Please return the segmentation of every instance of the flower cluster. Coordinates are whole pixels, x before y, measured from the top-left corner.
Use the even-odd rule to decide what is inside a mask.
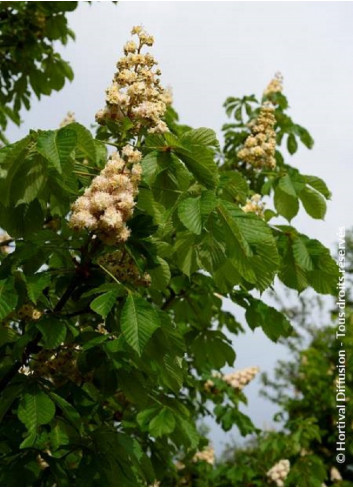
[[[75,115],[73,112],[69,111],[65,117],[61,122],[60,124],[60,128],[64,127],[71,123],[76,122]]]
[[[98,264],[103,266],[105,268],[121,282],[131,284],[135,286],[142,286],[147,287],[151,285],[151,276],[147,273],[140,272],[135,262],[127,252],[123,250],[117,250],[117,251],[110,253],[104,255],[97,260]]]
[[[111,155],[106,165],[99,175],[94,178],[89,188],[85,190],[84,194],[75,201],[72,207],[72,214],[70,220],[71,226],[76,229],[87,229],[96,233],[107,244],[112,245],[127,241],[130,231],[126,223],[132,216],[135,203],[134,199],[138,192],[138,185],[141,178],[142,168],[140,164],[142,154],[138,151],[133,149],[129,144],[122,149],[121,157],[117,151]]]
[[[124,47],[124,56],[117,62],[117,69],[112,84],[106,89],[106,107],[96,114],[97,123],[104,125],[108,121],[117,121],[127,117],[132,121],[134,133],[139,132],[144,126],[151,133],[162,133],[168,131],[166,123],[162,120],[168,105],[171,104],[171,93],[161,87],[159,77],[161,73],[157,66],[155,58],[149,53],[142,54],[141,51],[144,46],[152,46],[154,42],[153,37],[146,33],[140,25],[132,28],[131,34],[137,36],[137,43],[133,40],[127,42]]]
[[[276,136],[274,128],[275,124],[274,106],[269,103],[264,103],[261,108],[259,116],[254,122],[250,124],[251,133],[246,139],[243,147],[237,153],[238,158],[243,161],[256,168],[275,168],[276,164],[275,156],[276,140]]]
[[[215,461],[215,453],[213,447],[209,446],[203,450],[196,453],[193,458],[193,462],[201,462],[203,461],[211,465],[214,465]]]
[[[250,198],[252,199],[247,199],[247,200],[246,204],[242,207],[242,210],[247,213],[250,212],[254,213],[260,217],[264,217],[264,210],[265,204],[261,201],[261,197],[259,194],[255,194]]]
[[[281,460],[272,467],[267,473],[267,477],[279,487],[283,487],[286,477],[287,477],[290,470],[290,464],[289,460],[285,459]]]
[[[271,94],[280,93],[283,91],[283,77],[281,73],[280,72],[276,72],[274,77],[270,82],[266,88],[264,92],[264,96],[270,96]]]
[[[223,380],[228,384],[235,389],[242,390],[248,383],[252,381],[255,376],[259,371],[259,367],[251,367],[247,368],[232,372],[223,376]]]
[[[87,375],[87,379],[83,377],[77,366],[77,359],[79,351],[79,347],[72,346],[68,346],[57,351],[49,350],[43,350],[38,353],[31,364],[31,373],[36,376],[52,381],[57,386],[63,385],[68,379],[74,383],[79,384],[83,381],[88,379],[88,373]]]
[[[42,312],[34,307],[32,304],[23,304],[17,313],[17,315],[18,319],[26,321],[27,320],[39,320],[42,315]]]

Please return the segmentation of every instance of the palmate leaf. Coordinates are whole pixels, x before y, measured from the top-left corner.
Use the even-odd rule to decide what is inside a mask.
[[[238,283],[240,278],[247,282],[255,285],[261,291],[266,289],[272,282],[279,267],[279,257],[276,243],[270,228],[265,222],[253,214],[249,213],[245,213],[238,207],[226,201],[220,201],[217,209],[220,223],[215,228],[215,239],[222,243],[225,243],[227,260],[215,274],[216,283],[224,290]]]
[[[121,329],[127,343],[140,355],[149,340],[156,329],[160,328],[160,320],[156,311],[150,303],[137,294],[129,294],[121,311]]]
[[[246,319],[250,327],[253,329],[260,326],[264,332],[271,340],[276,342],[280,337],[288,337],[291,333],[293,328],[289,321],[284,314],[278,311],[274,308],[268,305],[259,299],[253,297],[249,294],[245,294],[244,292],[235,292],[231,295],[234,301],[246,309]]]
[[[278,242],[281,252],[282,264],[279,273],[279,277],[285,285],[300,292],[311,285],[317,293],[330,294],[335,292],[338,276],[338,271],[337,264],[331,256],[329,250],[322,245],[319,241],[313,240],[302,234],[299,234],[295,229],[288,226],[277,226],[282,232],[278,237]]]

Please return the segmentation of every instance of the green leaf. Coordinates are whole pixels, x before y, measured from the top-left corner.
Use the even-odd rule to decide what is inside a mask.
[[[55,414],[55,405],[51,399],[43,391],[35,390],[32,392],[28,392],[24,394],[19,404],[18,411],[18,417],[30,432],[35,432],[39,426],[49,423],[53,418]]]
[[[196,234],[201,234],[202,228],[205,221],[215,207],[217,202],[214,193],[210,191],[206,191],[201,194],[201,196],[194,198],[187,198],[182,201],[181,202],[178,207],[178,214],[180,219],[187,229]]]
[[[65,128],[75,132],[76,136],[76,151],[80,156],[82,155],[90,160],[90,161],[96,163],[97,155],[95,142],[91,134],[91,132],[82,125],[76,122],[73,122],[66,126]]]
[[[157,290],[161,291],[165,289],[169,283],[171,278],[171,272],[168,264],[162,257],[157,257],[156,261],[159,263],[159,266],[154,268],[149,271],[152,281],[152,287]]]
[[[235,353],[225,335],[219,331],[205,331],[205,332],[198,334],[191,343],[190,347],[195,357],[195,367],[201,371],[206,368],[219,370],[221,368],[227,363],[231,366],[235,360]]]
[[[325,199],[315,190],[308,187],[306,187],[300,192],[299,197],[306,211],[309,215],[315,219],[324,219],[326,212],[327,207]]]
[[[322,194],[326,199],[330,199],[331,197],[331,193],[326,184],[323,180],[317,177],[309,175],[304,175],[305,182],[309,185],[314,189]]]
[[[288,193],[283,191],[278,185],[275,189],[274,197],[274,201],[275,207],[278,213],[283,216],[290,222],[297,214],[299,210],[299,202],[297,197]]]
[[[213,131],[203,128],[188,131],[183,134],[181,140],[182,147],[175,147],[174,152],[183,162],[189,171],[193,174],[197,181],[211,189],[216,187],[219,177],[218,172],[218,168],[214,160],[214,150],[212,146],[217,146],[217,141],[213,132]]]
[[[59,173],[63,173],[63,168],[70,156],[75,146],[77,140],[75,131],[65,128],[65,127],[57,131],[46,131],[39,134],[37,142],[37,151],[48,160]]]
[[[156,438],[172,433],[175,429],[176,421],[174,416],[170,409],[165,407],[149,422],[149,429],[150,435]]]
[[[6,344],[14,342],[19,338],[18,334],[10,327],[4,325],[0,325],[0,347]]]
[[[4,318],[10,314],[16,306],[17,302],[17,296],[16,292],[14,288],[14,281],[13,277],[8,279],[0,281],[0,320]]]
[[[278,186],[282,191],[283,192],[291,196],[296,197],[297,197],[297,194],[292,182],[291,178],[289,174],[287,174],[279,179],[278,182]]]
[[[121,290],[117,288],[104,293],[93,300],[90,304],[90,308],[105,319],[113,307],[116,301],[117,297],[121,296]]]
[[[257,327],[261,327],[266,335],[273,341],[276,342],[281,337],[288,337],[291,333],[293,328],[288,320],[284,315],[284,314],[269,306],[262,301],[254,298],[247,294],[248,307],[246,313],[246,319],[250,327],[254,329]]]
[[[25,277],[28,296],[31,301],[36,305],[38,299],[42,293],[43,290],[50,285],[51,281],[51,277],[49,273],[43,272],[33,275],[28,275]]]
[[[52,349],[57,348],[61,343],[65,341],[67,330],[66,325],[61,321],[50,318],[46,318],[44,317],[36,323],[36,326],[42,334],[42,342],[45,348]]]
[[[221,193],[222,199],[228,200],[232,202],[237,201],[245,203],[247,197],[249,193],[249,187],[247,182],[240,172],[234,170],[232,171],[222,171],[220,177],[220,183]]]
[[[1,423],[5,415],[15,400],[16,400],[23,389],[23,383],[19,383],[14,385],[9,385],[5,387],[1,395],[0,402],[0,421]]]
[[[76,409],[67,401],[63,398],[54,392],[49,392],[49,396],[62,411],[66,419],[76,428],[80,431],[81,429],[82,420],[80,415]]]
[[[219,216],[219,221],[214,228],[214,238],[220,243],[225,243],[226,247],[226,255],[227,259],[215,274],[216,283],[220,286],[222,290],[226,290],[239,283],[241,279],[249,283],[255,284],[259,290],[264,290],[271,284],[278,269],[279,263],[279,257],[276,244],[270,228],[262,219],[251,213],[245,213],[237,206],[226,201],[222,201],[217,208]]]
[[[295,137],[294,134],[289,134],[288,138],[287,139],[287,148],[289,152],[291,155],[295,153],[297,150],[298,149],[298,145]]]
[[[157,313],[150,303],[137,294],[129,294],[126,300],[121,313],[121,330],[128,344],[140,355],[149,340],[156,329],[160,328],[160,321]]]
[[[193,129],[189,131],[185,132],[181,138],[181,143],[186,146],[191,145],[189,144],[196,145],[209,146],[214,147],[218,147],[219,143],[216,134],[214,130],[208,128],[200,127],[202,128]]]
[[[17,238],[23,237],[27,238],[37,231],[41,229],[43,224],[44,216],[42,208],[38,200],[34,200],[29,204],[21,204],[16,207],[4,207],[0,205],[0,226],[8,232],[12,237]]]

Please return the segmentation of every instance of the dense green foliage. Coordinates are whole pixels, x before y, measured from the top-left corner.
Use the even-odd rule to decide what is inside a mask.
[[[171,132],[150,135],[143,127],[138,134],[127,116],[98,129],[96,138],[83,126],[74,122],[56,131],[33,131],[25,138],[0,150],[0,225],[11,237],[3,244],[0,271],[1,427],[2,467],[0,482],[4,485],[81,486],[151,485],[155,480],[168,481],[176,477],[175,459],[190,461],[197,450],[209,443],[196,429],[197,419],[211,412],[226,431],[236,424],[244,436],[256,430],[250,419],[238,409],[245,395],[218,382],[218,390],[205,390],[205,381],[227,364],[232,366],[236,356],[227,332],[237,333],[242,329],[232,314],[222,311],[222,298],[226,297],[245,309],[247,322],[252,329],[260,326],[272,341],[288,336],[293,330],[286,316],[257,297],[256,292],[270,288],[276,276],[290,288],[300,291],[311,286],[318,293],[334,293],[338,269],[328,250],[319,242],[304,235],[292,226],[274,223],[277,214],[291,220],[299,209],[299,200],[312,218],[324,218],[329,191],[321,179],[303,174],[285,162],[285,154],[277,149],[275,169],[255,172],[238,161],[237,152],[248,135],[247,123],[257,117],[261,103],[253,97],[227,100],[226,109],[235,121],[225,127],[225,148],[221,148],[213,130],[180,125],[176,114],[170,107],[165,118]],[[93,232],[75,230],[67,224],[71,205],[107,163],[107,144],[121,150],[128,142],[143,153],[141,182],[133,216],[128,223],[132,235],[124,244],[108,246]],[[300,140],[310,148],[313,142],[307,131],[290,120],[284,95],[277,94],[275,117],[278,148],[286,136],[289,152],[294,153]],[[141,276],[149,273],[151,284],[120,278],[102,264],[105,256],[116,251],[129,259]],[[275,210],[265,210],[265,218],[241,209],[255,192],[274,197]]]
[[[73,80],[73,73],[69,65],[54,48],[54,42],[59,42],[65,45],[70,38],[74,39],[74,33],[68,28],[66,14],[76,9],[78,2],[28,2],[20,1],[14,2],[9,1],[0,3],[0,140],[7,141],[3,132],[7,126],[8,118],[19,126],[21,109],[25,107],[29,111],[32,90],[39,99],[43,95],[49,95],[54,91],[60,90],[64,85],[66,80]]]

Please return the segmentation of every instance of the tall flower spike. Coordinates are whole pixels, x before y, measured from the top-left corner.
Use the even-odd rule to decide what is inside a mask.
[[[136,134],[143,128],[147,128],[148,132],[161,133],[168,131],[167,125],[163,120],[167,107],[171,102],[171,92],[161,87],[159,77],[161,73],[153,56],[149,53],[142,54],[141,52],[144,46],[153,46],[154,38],[147,33],[140,25],[132,28],[131,34],[137,36],[137,41],[131,40],[124,45],[124,56],[117,63],[117,71],[114,76],[112,84],[106,89],[106,107],[96,114],[96,121],[103,126],[108,121],[117,121],[127,117],[131,120],[134,125],[133,129]]]
[[[271,103],[265,102],[262,106],[258,117],[250,126],[252,132],[246,139],[243,147],[238,151],[237,155],[239,159],[258,169],[265,168],[275,168],[276,164],[275,156],[276,140],[276,136],[274,128],[275,122],[274,107]]]
[[[138,185],[141,178],[142,168],[140,164],[142,156],[138,150],[134,150],[129,144],[122,149],[121,155],[116,151],[110,156],[106,165],[98,176],[94,178],[90,186],[85,190],[84,194],[73,203],[70,221],[71,226],[76,229],[87,229],[97,233],[101,240],[107,244],[112,245],[127,241],[130,231],[126,223],[132,216],[135,203],[134,199],[138,192]]]

